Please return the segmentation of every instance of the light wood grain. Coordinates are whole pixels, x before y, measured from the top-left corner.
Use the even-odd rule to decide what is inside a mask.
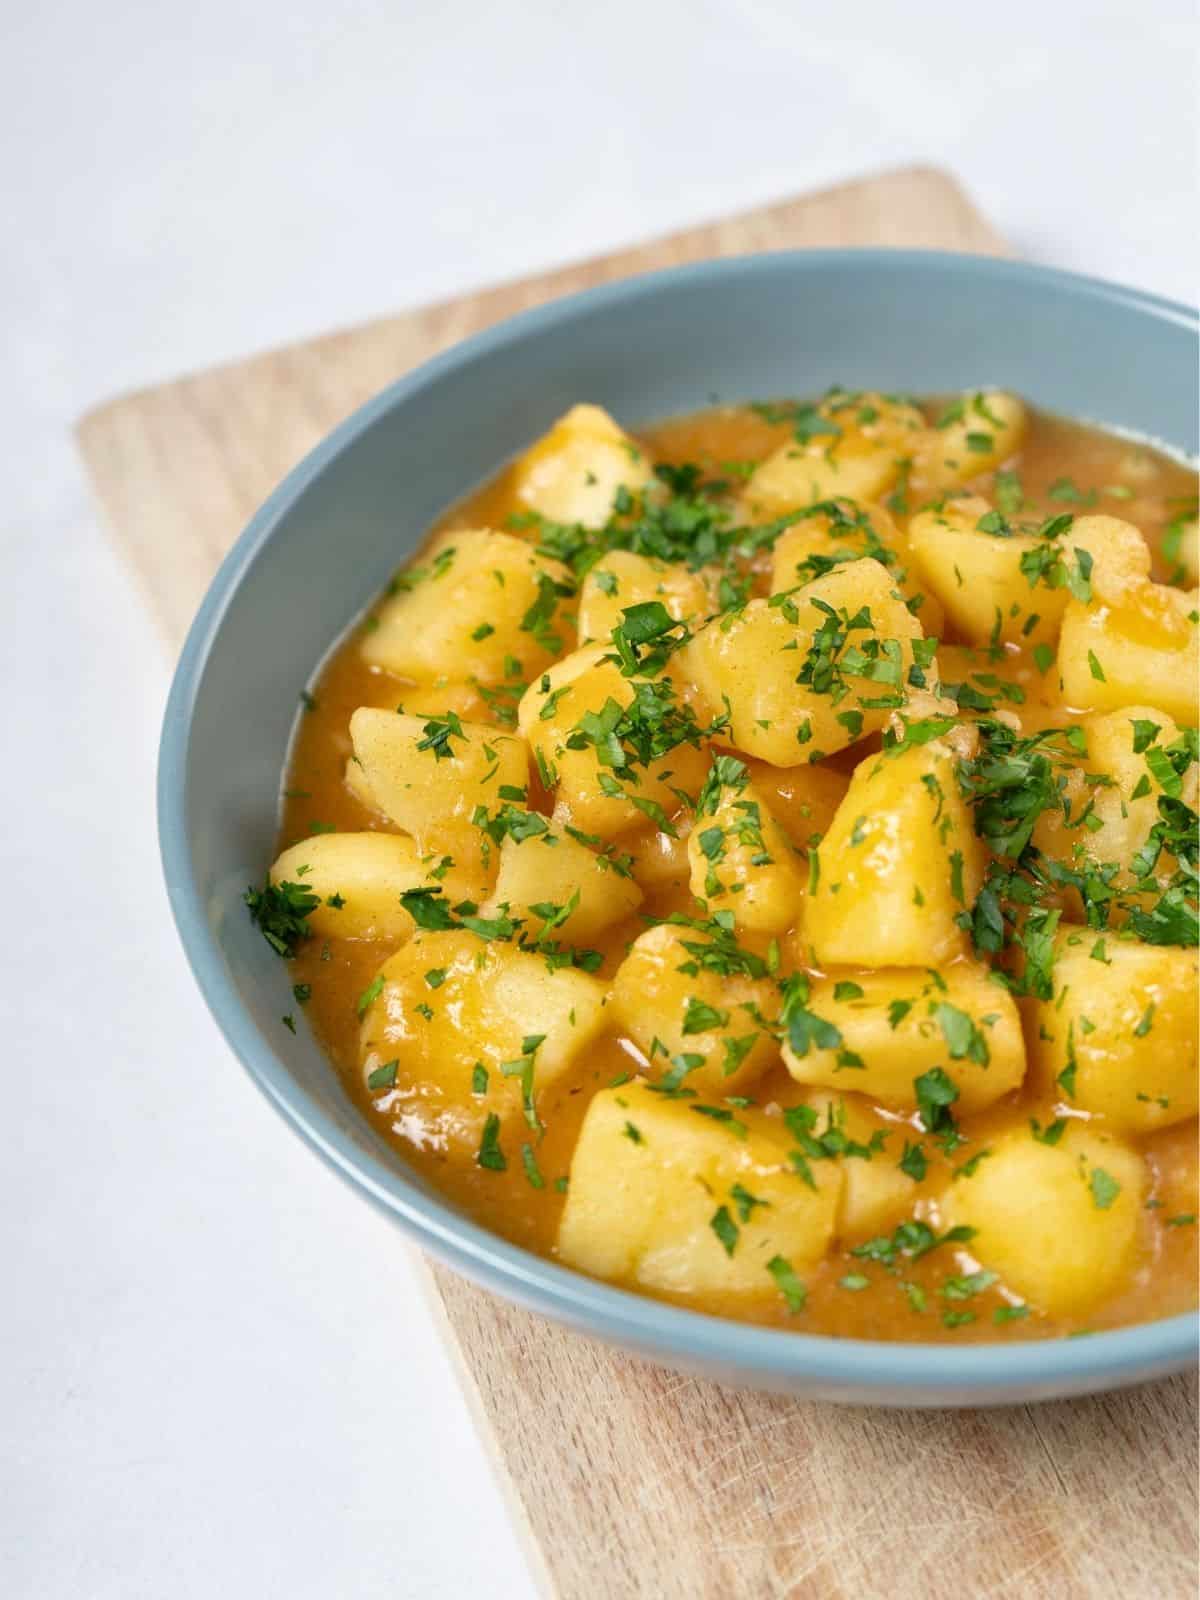
[[[442,1268],[434,1269],[449,1319],[480,1391],[490,1431],[519,1490],[538,1548],[563,1600],[728,1600],[734,1596],[768,1600],[1084,1600],[1181,1600],[1196,1593],[1196,1387],[1184,1378],[1093,1399],[997,1410],[920,1412],[850,1409],[720,1387],[612,1353],[487,1297]]]
[[[520,1529],[529,1537],[535,1581],[557,1600],[843,1600],[1011,1597],[1015,1600],[1171,1599],[1196,1593],[1196,1389],[1184,1378],[1103,1398],[1003,1411],[944,1413],[855,1411],[721,1388],[623,1357],[497,1301],[434,1265],[435,1299]],[[205,372],[105,404],[80,423],[80,442],[103,506],[172,645],[177,647],[218,561],[256,506],[318,439],[372,393],[435,351],[517,310],[597,282],[684,261],[761,249],[876,244],[1002,253],[1004,245],[946,174],[914,168],[787,202],[609,256]]]

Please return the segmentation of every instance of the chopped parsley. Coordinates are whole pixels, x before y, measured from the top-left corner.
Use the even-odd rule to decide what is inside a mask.
[[[294,955],[298,944],[310,937],[312,930],[307,917],[321,905],[321,898],[302,884],[284,881],[274,885],[268,877],[261,889],[250,887],[245,891],[243,899],[249,910],[251,918],[273,950],[282,957],[289,958]]]

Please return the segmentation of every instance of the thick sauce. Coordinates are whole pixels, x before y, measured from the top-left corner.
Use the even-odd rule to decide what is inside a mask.
[[[502,1172],[483,1169],[463,1153],[422,1147],[404,1124],[381,1112],[364,1086],[359,1063],[357,1002],[392,947],[366,942],[312,939],[301,946],[291,965],[303,1008],[294,1020],[312,1027],[362,1113],[391,1138],[399,1155],[464,1212],[520,1245],[551,1256],[564,1201],[554,1181],[566,1176],[582,1116],[593,1091],[638,1068],[637,1053],[618,1037],[603,1038],[555,1101],[541,1108],[546,1131],[536,1156],[546,1185],[533,1188],[518,1161]],[[1155,551],[1155,578],[1168,581],[1175,567],[1168,530],[1195,498],[1195,479],[1185,467],[1154,450],[1076,423],[1034,414],[1020,456],[1013,461],[1029,511],[1043,515],[1088,509],[1127,519],[1141,529]],[[751,1303],[712,1296],[699,1302],[701,1309],[802,1330],[876,1339],[972,1341],[997,1338],[994,1312],[1006,1302],[995,1287],[972,1297],[973,1320],[945,1326],[939,1290],[949,1272],[971,1272],[978,1262],[947,1245],[890,1273],[842,1251],[805,1275],[809,1297],[802,1315],[792,1317],[780,1296],[765,1296]],[[1069,1334],[1156,1318],[1193,1307],[1196,1299],[1196,1125],[1189,1121],[1138,1141],[1150,1172],[1136,1271],[1124,1290],[1076,1326],[1035,1313],[1004,1324],[1004,1339]],[[376,828],[379,820],[345,786],[349,718],[363,704],[394,709],[403,698],[403,685],[365,664],[356,648],[362,632],[355,628],[339,646],[316,679],[298,727],[284,791],[280,849],[322,830],[354,831]],[[789,437],[788,424],[774,424],[749,408],[728,407],[643,428],[638,436],[660,462],[698,462],[709,475],[734,476]],[[932,1193],[944,1179],[944,1161],[956,1166],[987,1146],[992,1130],[1046,1109],[1044,1100],[1023,1107],[1011,1097],[980,1115],[958,1119],[966,1143],[949,1158],[930,1148],[930,1172],[917,1194]],[[504,527],[516,507],[508,470],[447,513],[438,529]],[[796,1103],[796,1086],[779,1065],[753,1091],[759,1106]],[[606,957],[600,977],[611,977],[628,943],[644,926],[640,915],[599,941]],[[658,916],[691,905],[685,880],[648,896],[642,911]],[[985,663],[988,673],[1019,675],[1021,664],[1014,656]],[[991,499],[991,475],[971,486]]]

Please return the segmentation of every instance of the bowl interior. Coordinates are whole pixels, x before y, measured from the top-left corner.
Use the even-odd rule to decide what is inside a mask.
[[[784,1340],[781,1373],[804,1366],[800,1347],[833,1343],[725,1324],[597,1287],[479,1233],[422,1183],[357,1114],[303,1024],[294,1039],[279,1020],[290,1008],[287,972],[248,921],[241,896],[273,855],[280,777],[302,690],[332,642],[411,552],[434,517],[579,400],[596,401],[628,424],[728,401],[817,393],[831,384],[930,393],[986,384],[1011,387],[1038,406],[1134,432],[1193,455],[1197,451],[1196,325],[1183,309],[1101,284],[1003,261],[890,252],[815,252],[712,263],[608,287],[528,314],[442,356],[371,402],[304,461],[260,511],[221,570],[189,638],[167,712],[160,777],[160,814],[168,887],[190,958],[218,1020],[258,1080],[309,1138],[376,1199],[418,1229],[424,1242],[506,1291],[614,1337],[689,1360],[707,1340],[690,1331],[711,1322],[743,1347],[736,1371],[762,1376],[767,1347]]]

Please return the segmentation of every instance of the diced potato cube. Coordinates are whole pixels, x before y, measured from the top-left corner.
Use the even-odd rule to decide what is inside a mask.
[[[504,803],[503,789],[524,789],[528,780],[527,750],[523,740],[490,727],[449,718],[428,720],[362,706],[351,716],[350,727],[353,755],[348,774],[353,792],[415,838],[422,856],[436,862],[448,857],[452,864],[445,877],[447,892],[480,900],[486,896],[491,877],[489,859],[494,852],[485,833],[470,820],[478,805],[493,812]]]
[[[621,487],[637,494],[654,481],[652,464],[646,454],[601,407],[581,403],[573,407],[514,465],[513,486],[518,502],[551,520],[597,528],[608,522]]]
[[[620,624],[622,611],[635,605],[658,600],[676,621],[705,617],[714,609],[704,576],[680,564],[661,561],[627,551],[616,550],[603,557],[586,575],[580,593],[578,627],[580,640],[608,642],[614,628]]]
[[[770,1029],[778,1010],[779,992],[760,961],[741,955],[731,939],[724,942],[695,929],[659,924],[637,937],[614,977],[610,1000],[614,1022],[639,1048],[653,1074],[670,1074],[686,1067],[686,1086],[702,1093],[740,1093],[778,1059],[778,1045]],[[749,963],[755,975],[744,971]]]
[[[285,850],[270,869],[271,883],[296,882],[321,898],[322,904],[306,917],[315,936],[402,942],[411,934],[414,923],[399,901],[403,892],[430,884],[428,864],[423,863],[413,839],[395,834],[368,832],[318,834]]]
[[[548,669],[525,693],[518,710],[518,726],[533,750],[546,785],[555,792],[555,820],[609,840],[645,824],[648,815],[658,821],[654,808],[660,807],[668,816],[680,808],[679,790],[695,796],[707,770],[708,758],[696,744],[684,741],[644,766],[626,756],[626,766],[613,765],[614,750],[597,727],[594,718],[615,720],[621,710],[632,706],[644,680],[624,677],[605,645],[580,649]],[[687,702],[676,681],[665,673],[661,681],[675,688],[673,706],[683,708]]]
[[[966,938],[955,918],[973,904],[984,877],[983,850],[957,782],[953,747],[944,739],[894,753],[869,757],[856,767],[848,790],[820,846],[818,882],[805,898],[803,940],[821,966],[939,966],[966,951]]]
[[[1094,600],[1117,604],[1139,591],[1150,575],[1152,558],[1148,544],[1139,529],[1129,521],[1106,515],[1075,516],[1071,525],[1058,540],[1074,557],[1080,550],[1088,552],[1092,563],[1086,579]]]
[[[682,1296],[722,1293],[767,1297],[779,1293],[769,1264],[780,1257],[798,1273],[818,1263],[831,1243],[841,1183],[839,1162],[813,1162],[811,1188],[789,1163],[793,1140],[779,1119],[739,1108],[723,1121],[701,1114],[702,1102],[665,1096],[638,1082],[599,1091],[589,1106],[571,1166],[568,1193],[558,1237],[558,1254],[567,1264],[598,1277]]]
[[[780,933],[796,921],[807,875],[807,863],[802,870],[790,839],[773,816],[764,798],[749,780],[748,767],[733,756],[721,756],[716,759],[699,797],[695,821],[688,842],[691,891],[696,898],[710,902],[710,910],[731,910],[740,928],[769,933]]]
[[[1101,1117],[1118,1131],[1142,1134],[1195,1116],[1199,1106],[1197,1049],[1197,952],[1193,949],[1155,946],[1082,927],[1060,926],[1055,939],[1052,1000],[1034,1003],[1029,1046],[1041,1088],[1071,1106]]]
[[[425,685],[443,678],[450,664],[458,677],[496,686],[512,674],[509,662],[518,662],[524,677],[532,676],[574,643],[574,581],[563,564],[538,555],[527,541],[502,532],[452,531],[439,538],[426,562],[406,575],[404,588],[383,603],[376,614],[377,626],[362,638],[363,659],[400,677]]]
[[[960,635],[976,646],[998,639],[1027,646],[1056,639],[1070,595],[1065,579],[1070,575],[1078,585],[1085,582],[1094,596],[1121,596],[1150,573],[1150,551],[1137,528],[1111,517],[1080,517],[1054,541],[1012,532],[984,500],[974,497],[949,502],[941,508],[918,513],[910,522],[909,537],[915,564],[944,607],[947,618]],[[998,531],[988,531],[995,518]],[[1086,552],[1081,567],[1079,551]]]
[[[836,1157],[844,1174],[836,1225],[837,1238],[849,1242],[879,1235],[910,1214],[917,1189],[917,1181],[899,1166],[909,1130],[886,1120],[861,1095],[815,1090],[802,1101],[816,1115],[812,1135],[828,1144],[832,1134],[844,1143],[844,1153]]]
[[[1055,1144],[1042,1141],[1026,1126],[989,1141],[989,1152],[972,1173],[949,1185],[941,1200],[942,1219],[949,1225],[975,1229],[966,1249],[986,1268],[998,1273],[1005,1287],[1052,1317],[1079,1315],[1113,1292],[1133,1269],[1145,1173],[1141,1157],[1121,1141],[1072,1123]]]
[[[813,981],[806,1009],[836,1030],[840,1041],[823,1048],[811,1040],[802,1054],[786,1043],[782,1051],[788,1071],[800,1083],[856,1091],[897,1111],[912,1112],[918,1105],[914,1079],[939,1066],[958,1087],[955,1113],[969,1114],[982,1110],[1021,1085],[1027,1063],[1019,1015],[1009,989],[991,979],[989,968],[960,960],[933,974],[929,970],[895,969]]]
[[[424,1148],[478,1148],[488,1116],[495,1115],[508,1139],[534,1139],[537,1109],[601,1031],[605,1022],[605,986],[598,980],[570,967],[551,972],[542,958],[499,942],[485,942],[470,931],[419,932],[383,965],[364,998],[360,1043],[361,1071],[377,1105],[406,1138]]]
[[[949,623],[958,635],[974,644],[985,644],[994,639],[1030,644],[1054,639],[1067,597],[1067,590],[1032,586],[1021,564],[1036,552],[1039,542],[1031,536],[1016,534],[990,534],[977,526],[994,514],[985,500],[972,496],[914,515],[908,528],[915,565],[944,608]]]
[[[731,720],[729,739],[739,751],[777,766],[794,766],[799,758],[835,753],[884,726],[892,710],[871,702],[905,700],[914,659],[913,642],[922,640],[922,631],[884,567],[870,559],[842,564],[780,603],[761,598],[704,626],[678,654],[680,669],[691,677],[711,715],[717,715],[727,701]],[[937,674],[931,665],[924,672],[932,684]]]
[[[771,593],[784,593],[823,574],[831,562],[868,558],[883,563],[928,637],[940,637],[944,628],[944,614],[941,605],[915,568],[906,536],[900,532],[890,514],[878,505],[842,500],[813,505],[801,520],[781,533],[772,549]]]
[[[1120,863],[1121,871],[1115,882],[1124,883],[1146,876],[1144,869],[1132,872],[1132,863],[1160,818],[1159,809],[1166,748],[1177,743],[1181,732],[1172,718],[1151,707],[1133,705],[1121,711],[1100,713],[1084,718],[1079,725],[1086,742],[1086,756],[1071,754],[1062,764],[1062,797],[1070,806],[1066,815],[1060,805],[1041,813],[1032,840],[1039,850],[1068,866],[1083,869],[1090,863]],[[1195,809],[1198,765],[1192,761],[1181,777],[1169,763],[1164,770],[1172,784],[1179,780],[1181,798]],[[1163,852],[1153,871],[1165,880],[1178,866],[1174,857]],[[1134,747],[1149,738],[1143,750]]]
[[[747,764],[753,785],[765,798],[771,811],[799,850],[807,851],[827,829],[848,788],[849,777],[830,767],[805,763],[790,767],[776,767],[764,762],[750,760]]]
[[[497,878],[491,901],[482,914],[493,915],[503,906],[511,916],[525,918],[529,935],[542,934],[557,941],[583,943],[634,913],[644,896],[628,870],[621,871],[615,857],[598,854],[551,823],[545,831],[515,837],[510,833],[501,843]],[[577,898],[574,909],[563,915]]]
[[[1194,727],[1200,712],[1200,650],[1198,646],[1198,600],[1196,594],[1148,582],[1119,605],[1069,603],[1064,614],[1059,652],[1059,665],[1065,702],[1082,709],[1119,709],[1132,705],[1151,705]]]
[[[634,878],[647,894],[654,895],[670,888],[686,886],[690,871],[688,841],[690,834],[690,819],[680,816],[674,835],[658,830],[628,836],[620,841],[620,849],[630,855]]]
[[[760,521],[822,501],[838,498],[873,501],[896,482],[903,462],[909,459],[926,426],[918,408],[874,394],[848,396],[841,392],[803,410],[797,419],[795,437],[779,447],[757,467],[743,496],[742,514],[747,521]]]
[[[937,426],[924,432],[914,452],[913,483],[922,491],[956,487],[998,467],[1020,449],[1027,427],[1027,414],[1019,398],[1004,391],[986,391],[965,395],[945,411]]]

